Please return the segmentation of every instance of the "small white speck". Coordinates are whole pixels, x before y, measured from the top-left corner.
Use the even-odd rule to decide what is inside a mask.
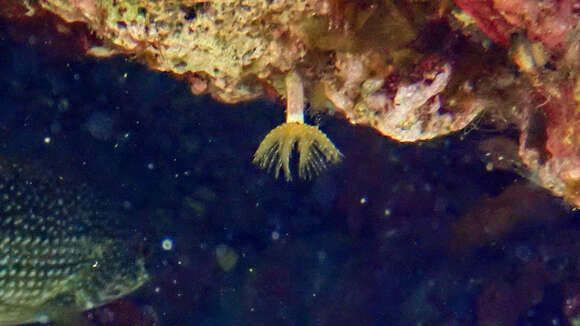
[[[274,240],[278,240],[280,238],[280,234],[276,231],[273,231],[271,235],[271,238]]]
[[[367,202],[367,198],[365,197],[361,197],[360,202],[361,205],[365,205]]]
[[[44,138],[44,143],[46,144],[50,144],[51,142],[51,137],[47,136]]]
[[[162,245],[161,243],[163,249],[167,251],[172,250],[173,248],[173,240],[169,238],[165,238],[164,240],[163,238]]]
[[[488,162],[485,167],[486,169],[486,171],[490,172],[494,170],[494,164],[492,162]]]
[[[125,201],[122,203],[122,207],[127,210],[131,209],[132,207],[132,206],[131,202],[127,201]]]

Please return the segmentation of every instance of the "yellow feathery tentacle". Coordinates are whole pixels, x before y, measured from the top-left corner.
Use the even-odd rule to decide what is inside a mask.
[[[342,155],[329,138],[321,131],[317,127],[299,123],[284,123],[268,133],[258,148],[254,156],[253,162],[261,168],[274,173],[274,177],[278,178],[281,169],[287,181],[292,181],[292,173],[290,165],[292,151],[296,148],[299,155],[298,166],[298,176],[303,179],[309,179],[318,174],[330,164],[334,164],[341,161]]]

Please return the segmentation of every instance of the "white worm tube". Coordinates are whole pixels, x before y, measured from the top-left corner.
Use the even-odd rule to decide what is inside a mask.
[[[303,84],[301,79],[299,75],[295,72],[291,72],[286,75],[285,80],[287,95],[286,123],[296,122],[299,123],[304,123],[304,104],[305,106]]]

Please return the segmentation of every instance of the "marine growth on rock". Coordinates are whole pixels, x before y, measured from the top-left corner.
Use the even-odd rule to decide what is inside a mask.
[[[520,131],[518,153],[530,179],[576,206],[580,206],[580,135],[577,126],[580,119],[580,54],[579,9],[576,1],[506,0],[402,1],[380,0],[221,0],[160,0],[40,0],[36,2],[11,0],[1,14],[13,21],[43,19],[47,14],[60,17],[53,23],[66,27],[58,30],[75,35],[86,54],[101,57],[119,54],[135,58],[153,69],[170,73],[190,83],[193,94],[209,94],[219,101],[234,103],[272,97],[286,99],[289,110],[293,101],[287,81],[287,76],[299,76],[303,97],[302,105],[309,105],[311,111],[344,117],[354,124],[366,125],[399,142],[425,141],[461,130],[477,121],[477,125],[490,125],[499,130],[514,127]],[[297,143],[299,153],[298,176],[305,177],[318,173],[326,164],[338,162],[340,155],[330,141],[315,127],[293,122],[273,130],[256,153],[254,162],[278,175],[281,169],[287,179],[291,179],[290,154]]]
[[[254,156],[254,163],[262,168],[274,172],[275,178],[279,176],[280,169],[282,169],[287,181],[292,180],[291,165],[290,159],[295,146],[299,155],[298,166],[298,174],[300,178],[310,178],[319,173],[330,163],[338,163],[342,155],[325,134],[316,127],[304,124],[304,90],[300,76],[294,72],[290,72],[286,78],[287,99],[286,122],[270,131],[258,148]]]

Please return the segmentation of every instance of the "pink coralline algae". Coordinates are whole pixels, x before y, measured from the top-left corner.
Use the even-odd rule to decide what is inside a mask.
[[[563,197],[576,206],[580,206],[580,152],[578,146],[580,135],[577,127],[579,118],[580,100],[580,35],[577,24],[579,19],[580,4],[573,1],[541,1],[525,0],[503,1],[480,1],[456,0],[457,5],[470,15],[481,30],[493,40],[507,48],[512,62],[516,64],[521,74],[513,79],[519,89],[504,89],[517,97],[511,106],[504,99],[497,102],[504,117],[520,128],[519,154],[523,162],[531,173],[531,179],[559,196]]]
[[[136,58],[153,69],[170,73],[189,82],[194,94],[209,94],[220,102],[235,103],[267,97],[277,97],[290,104],[310,105],[311,111],[344,116],[354,124],[368,125],[383,134],[400,142],[416,142],[446,135],[474,125],[490,125],[499,130],[516,127],[520,132],[518,152],[527,176],[534,182],[580,207],[580,134],[577,127],[580,114],[580,34],[577,24],[580,17],[580,4],[571,0],[457,0],[453,1],[325,0],[246,0],[205,1],[197,0],[160,1],[76,0],[40,0],[36,2],[21,2],[28,17],[50,12],[73,26],[83,25],[94,34],[86,45],[87,54],[101,57],[122,54]],[[298,76],[302,90],[299,100],[286,81],[288,76]],[[4,8],[3,16],[15,21],[20,19]],[[327,160],[322,166],[339,160]]]
[[[552,49],[558,47],[565,41],[568,34],[577,22],[577,17],[574,17],[574,10],[578,10],[574,1],[570,0],[555,0],[547,1],[525,0],[455,0],[456,4],[475,19],[479,27],[494,41],[504,45],[509,45],[511,35],[519,32],[526,31],[528,36],[531,40],[541,40],[547,47]]]

